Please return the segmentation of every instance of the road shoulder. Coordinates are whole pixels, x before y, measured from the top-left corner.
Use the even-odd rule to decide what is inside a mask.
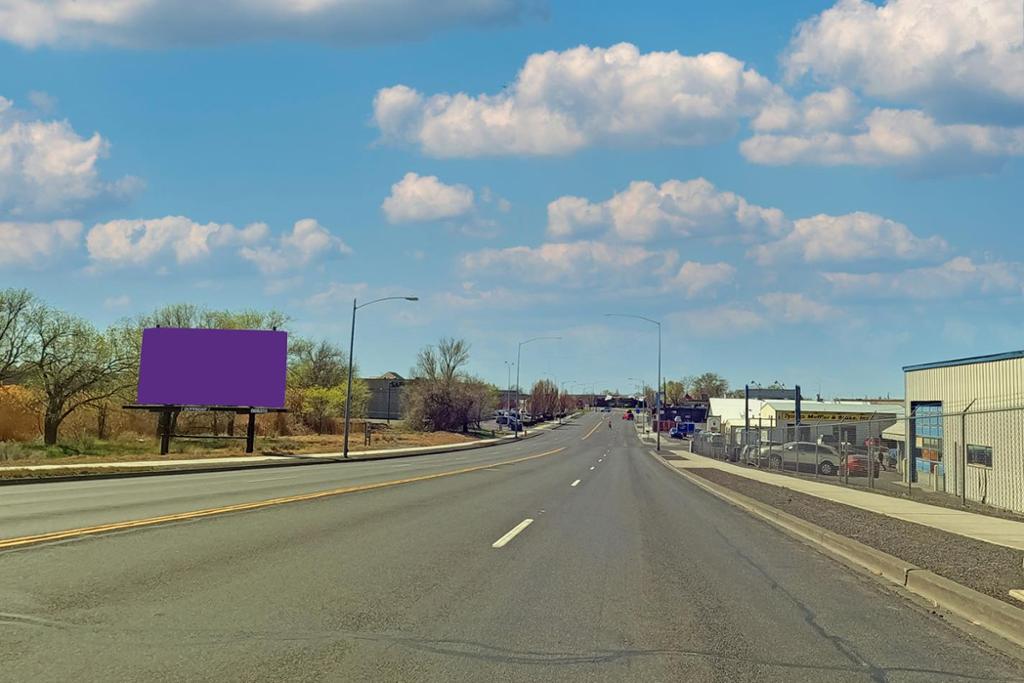
[[[752,493],[777,504],[786,497],[794,499],[801,494],[757,482],[748,482],[743,494],[722,482],[709,479],[693,469],[683,470],[651,451],[651,455],[668,468],[705,490],[813,546],[819,550],[880,577],[975,626],[979,626],[1018,647],[1024,647],[1024,610],[894,555],[790,513],[746,493]],[[988,552],[1012,554],[1016,575],[1020,574],[1020,555],[1012,550],[977,541]],[[840,506],[835,512],[870,514],[838,503],[816,500],[816,504]],[[962,552],[977,567],[983,567],[985,563],[972,555],[973,547]],[[753,487],[777,488],[772,497]],[[915,525],[897,520],[887,520],[894,523]],[[970,540],[954,537],[961,544]],[[1005,564],[1011,560],[1007,557],[999,560]],[[866,527],[869,522],[861,520]]]

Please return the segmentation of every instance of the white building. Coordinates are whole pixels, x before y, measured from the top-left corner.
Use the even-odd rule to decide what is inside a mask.
[[[903,368],[905,375],[908,455],[911,459],[910,467],[918,482],[966,499],[1024,513],[1024,350],[1006,353],[907,366]]]
[[[762,406],[756,426],[761,432],[761,442],[785,443],[793,441],[839,443],[863,446],[870,440],[883,438],[883,432],[904,416],[904,406],[895,402],[849,401],[801,401],[800,426],[796,425],[796,411],[795,400],[767,400]]]

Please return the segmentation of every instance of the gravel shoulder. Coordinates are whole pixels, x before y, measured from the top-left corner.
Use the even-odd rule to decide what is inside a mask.
[[[723,486],[800,518],[936,573],[949,579],[1018,607],[1020,603],[1009,597],[1008,590],[1015,588],[1024,588],[1023,554],[1013,549],[991,544],[804,494],[781,487],[756,481],[713,468],[688,468],[688,472]]]

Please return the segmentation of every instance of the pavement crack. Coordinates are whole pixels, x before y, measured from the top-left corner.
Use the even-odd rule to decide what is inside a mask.
[[[876,665],[858,652],[855,647],[839,634],[834,633],[818,621],[817,614],[805,603],[793,593],[784,587],[770,574],[728,538],[717,526],[712,526],[713,531],[731,550],[749,566],[768,581],[772,589],[780,593],[796,607],[802,614],[805,623],[821,637],[831,643],[836,650],[862,670],[867,672],[872,680],[880,683],[884,683],[890,679],[887,670]]]

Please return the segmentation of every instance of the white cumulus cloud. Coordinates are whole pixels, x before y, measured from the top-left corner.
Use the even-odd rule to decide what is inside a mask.
[[[665,282],[665,288],[670,291],[682,290],[689,299],[734,281],[736,271],[735,267],[723,262],[707,264],[692,261],[685,261],[675,274]]]
[[[855,130],[841,130],[788,134],[759,134],[741,142],[741,152],[749,160],[758,164],[773,165],[805,164],[822,165],[910,166],[940,172],[992,167],[1011,157],[1024,155],[1024,128],[973,124],[943,124],[921,111],[877,108],[868,114]]]
[[[402,180],[392,185],[390,194],[383,202],[382,209],[389,222],[395,224],[399,223],[433,221],[465,216],[473,211],[475,204],[473,191],[463,184],[447,185],[433,175],[423,176],[410,172],[405,175]]]
[[[90,258],[97,263],[114,266],[136,266],[151,263],[160,255],[171,257],[179,264],[186,264],[208,257],[214,248],[256,243],[265,238],[268,232],[267,225],[258,223],[239,229],[230,224],[211,223],[201,224],[182,216],[168,216],[164,218],[115,220],[95,225],[87,232],[86,243]]]
[[[899,102],[921,103],[934,113],[952,116],[1009,115],[1020,121],[1024,116],[1024,8],[1019,0],[888,0],[880,4],[866,0],[842,0],[800,26],[784,56],[784,66],[790,79],[808,74],[820,82],[843,84],[860,89],[869,95]]]
[[[642,53],[634,44],[622,43],[608,48],[581,46],[560,52],[550,51],[531,55],[512,83],[500,93],[474,96],[465,93],[425,95],[403,84],[379,90],[374,102],[374,119],[385,141],[412,143],[429,155],[441,157],[467,157],[491,155],[540,155],[565,154],[591,145],[696,145],[723,140],[734,134],[741,118],[755,114],[777,90],[771,82],[739,60],[718,51],[689,57],[676,51]]]
[[[808,262],[844,262],[871,259],[929,259],[948,250],[948,244],[939,236],[924,238],[916,236],[903,224],[866,211],[836,216],[822,214],[794,221],[792,230],[783,239],[756,246],[750,251],[759,263],[766,265],[787,259],[798,259]]]
[[[82,47],[95,44],[139,48],[265,40],[316,41],[342,45],[421,37],[436,31],[459,26],[484,26],[511,22],[543,4],[534,0],[351,0],[208,0],[183,4],[178,0],[0,0],[0,38],[24,46]]]
[[[736,305],[728,305],[719,307],[695,310],[684,313],[674,313],[667,317],[670,322],[689,333],[707,337],[727,337],[745,334],[765,328],[768,322],[762,314],[756,311]]]
[[[555,200],[548,205],[548,233],[554,237],[563,238],[589,229],[608,228],[619,240],[646,241],[666,234],[678,236],[708,235],[715,236],[764,233],[777,234],[787,226],[786,219],[780,210],[758,206],[731,192],[719,190],[703,177],[688,181],[668,180],[658,186],[648,181],[635,181],[606,201],[593,203],[581,197],[565,196]]]
[[[781,317],[784,321],[793,323],[808,322],[825,322],[833,319],[839,315],[839,310],[831,305],[812,299],[801,293],[783,292],[770,292],[758,297],[758,302],[764,306],[768,315],[774,319]]]
[[[936,266],[915,268],[893,273],[873,272],[867,273],[828,272],[821,274],[833,287],[837,294],[862,297],[883,298],[938,299],[975,295],[1020,295],[1024,290],[1024,266],[1014,262],[999,261],[977,262],[968,257],[960,256]]]
[[[851,121],[857,112],[857,99],[853,92],[844,87],[838,87],[829,91],[813,93],[798,101],[784,95],[778,96],[764,106],[751,123],[752,129],[761,132],[800,130],[807,132],[829,130],[845,125]]]
[[[32,119],[14,107],[11,101],[0,97],[0,214],[15,217],[31,217],[63,215],[104,200],[125,198],[140,188],[142,182],[130,176],[114,182],[103,181],[97,163],[108,154],[109,142],[98,133],[85,137],[79,136],[68,121],[45,121]]]
[[[462,255],[462,265],[465,270],[501,276],[515,276],[530,282],[548,284],[557,282],[572,287],[596,286],[621,282],[625,279],[650,273],[665,274],[678,256],[673,252],[657,252],[634,246],[625,247],[590,241],[566,243],[546,243],[536,247],[519,246],[501,249],[486,249]]]
[[[318,259],[333,254],[349,254],[353,251],[346,243],[313,219],[302,219],[295,223],[291,232],[280,236],[276,246],[244,246],[240,252],[243,258],[254,263],[265,274],[275,274],[304,267]]]
[[[45,265],[47,261],[57,256],[60,252],[76,248],[79,244],[83,226],[79,221],[59,220],[51,222],[30,223],[26,222],[0,222],[0,267],[11,266],[23,266],[32,267]]]

